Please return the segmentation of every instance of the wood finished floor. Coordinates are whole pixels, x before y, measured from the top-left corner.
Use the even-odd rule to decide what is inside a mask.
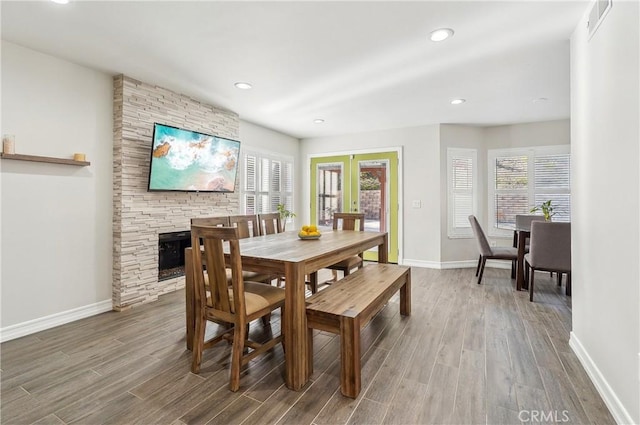
[[[506,270],[487,269],[482,286],[476,284],[472,269],[440,270],[412,268],[412,317],[400,317],[397,295],[363,332],[362,394],[355,400],[342,397],[339,391],[339,341],[333,334],[315,333],[314,375],[302,392],[291,391],[283,385],[283,353],[280,346],[251,362],[244,371],[240,392],[228,391],[229,347],[223,343],[205,353],[200,375],[189,373],[191,355],[184,345],[184,291],[165,295],[159,301],[121,313],[109,312],[1,344],[1,423],[6,424],[332,424],[509,424],[549,422],[615,424],[613,419],[568,344],[571,321],[571,302],[543,272],[536,275],[536,303],[529,303],[527,292],[516,293]],[[251,325],[252,335],[257,338],[265,331],[259,321]],[[272,317],[273,332],[279,332],[279,315]]]

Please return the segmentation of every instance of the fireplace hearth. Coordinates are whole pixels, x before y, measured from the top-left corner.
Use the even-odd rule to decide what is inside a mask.
[[[158,251],[159,255],[158,270],[158,280],[161,281],[185,275],[184,274],[184,268],[185,264],[184,249],[191,246],[191,236],[190,231],[182,231],[178,232],[164,233],[159,234]]]

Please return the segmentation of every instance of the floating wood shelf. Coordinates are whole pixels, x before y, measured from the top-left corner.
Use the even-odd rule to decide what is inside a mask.
[[[89,166],[91,162],[87,161],[78,161],[71,159],[67,159],[51,157],[29,155],[17,154],[12,154],[2,153],[0,156],[2,159],[6,159],[26,161],[37,162],[52,163],[69,165],[80,166]]]

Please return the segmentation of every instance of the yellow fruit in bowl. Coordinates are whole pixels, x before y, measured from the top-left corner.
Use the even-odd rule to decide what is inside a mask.
[[[303,225],[297,235],[301,238],[316,238],[321,236],[321,233],[318,231],[317,226],[313,225]]]

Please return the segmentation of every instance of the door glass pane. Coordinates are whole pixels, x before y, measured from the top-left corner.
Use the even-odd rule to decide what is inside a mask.
[[[387,181],[388,161],[358,161],[359,179],[359,194],[358,201],[359,205],[354,206],[361,212],[365,214],[365,230],[385,232],[387,229],[387,203],[386,199],[387,195]]]
[[[329,163],[318,164],[317,173],[317,204],[318,226],[332,226],[332,216],[334,212],[342,212],[342,206],[343,169],[341,163],[330,164]]]

